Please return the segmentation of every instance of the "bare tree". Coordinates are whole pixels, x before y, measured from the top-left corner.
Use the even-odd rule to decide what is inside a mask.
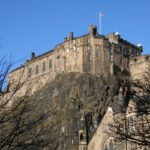
[[[121,109],[125,109],[125,111],[120,113],[121,114],[114,115],[114,122],[110,124],[109,124],[111,131],[111,136],[114,136],[116,140],[122,141],[126,141],[127,142],[136,145],[133,147],[140,146],[138,147],[150,148],[150,71],[148,70],[142,77],[142,79],[138,79],[133,81],[130,81],[130,83],[128,86],[128,92],[126,92],[124,87],[122,88],[123,90],[124,102],[125,100],[127,104],[122,107],[121,105]],[[130,89],[129,85],[132,85]],[[126,101],[129,100],[129,102]]]
[[[35,98],[31,96],[29,98],[28,94],[18,98],[15,95],[25,83],[26,82],[21,82],[21,75],[18,82],[16,83],[14,89],[10,88],[12,83],[8,83],[6,80],[9,71],[11,67],[12,63],[7,61],[5,57],[0,60],[0,149],[2,150],[23,149],[27,150],[28,149],[43,149],[46,145],[47,147],[48,143],[45,139],[48,130],[45,125],[45,121],[47,117],[48,112],[39,112],[36,108],[38,102],[37,102]],[[8,104],[11,102],[11,105]]]

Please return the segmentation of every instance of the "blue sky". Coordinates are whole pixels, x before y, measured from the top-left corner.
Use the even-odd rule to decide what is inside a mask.
[[[103,12],[104,16],[102,19],[102,33],[105,34],[118,31],[123,38],[135,44],[141,43],[144,48],[144,54],[150,53],[149,45],[150,41],[149,39],[150,31],[150,0],[0,0],[0,56],[6,55],[9,57],[11,56],[12,60],[18,65],[22,63],[31,56],[29,55],[33,50],[38,55],[51,49],[61,42],[63,42],[64,38],[72,31],[74,32],[75,36],[79,36],[88,32],[89,25],[92,24],[99,26],[99,11]]]

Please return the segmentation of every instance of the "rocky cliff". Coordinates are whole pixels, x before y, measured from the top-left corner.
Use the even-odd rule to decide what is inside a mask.
[[[36,106],[37,114],[44,112],[48,112],[46,120],[42,128],[48,128],[47,132],[43,135],[43,139],[49,142],[46,149],[51,150],[78,150],[78,146],[79,142],[78,134],[80,127],[80,120],[84,113],[85,120],[85,124],[87,132],[87,139],[89,142],[102,119],[108,106],[112,104],[115,99],[115,97],[118,93],[119,85],[119,80],[113,76],[105,77],[98,75],[71,73],[67,75],[58,75],[55,80],[49,83],[43,88],[35,93],[35,94],[31,97],[37,101]]]

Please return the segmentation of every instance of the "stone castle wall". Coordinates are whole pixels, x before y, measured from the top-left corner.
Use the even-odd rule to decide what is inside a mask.
[[[130,58],[141,55],[141,47],[136,46],[122,39],[119,34],[113,33],[107,36],[102,36],[97,33],[97,29],[95,26],[91,25],[89,29],[89,33],[78,38],[74,38],[72,31],[68,37],[64,39],[64,42],[56,46],[53,50],[39,56],[35,56],[33,52],[31,59],[26,62],[23,66],[13,71],[9,74],[9,82],[14,84],[21,79],[21,82],[26,81],[25,85],[20,93],[25,93],[28,89],[32,93],[40,88],[50,81],[52,81],[58,74],[62,74],[72,72],[88,73],[95,74],[101,74],[105,75],[112,74],[116,74],[120,73],[125,70],[129,72],[129,62]],[[31,88],[28,88],[30,84]]]
[[[150,71],[150,55],[144,55],[144,56],[133,58],[130,62],[130,72],[133,79],[141,79],[145,72],[146,73],[148,71]]]

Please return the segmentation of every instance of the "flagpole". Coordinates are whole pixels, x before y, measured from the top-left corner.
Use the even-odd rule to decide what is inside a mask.
[[[104,15],[101,11],[99,14],[99,18],[100,30],[100,34],[102,34],[102,18]]]
[[[100,34],[102,34],[102,17],[100,12],[99,14],[99,18],[100,30]]]

